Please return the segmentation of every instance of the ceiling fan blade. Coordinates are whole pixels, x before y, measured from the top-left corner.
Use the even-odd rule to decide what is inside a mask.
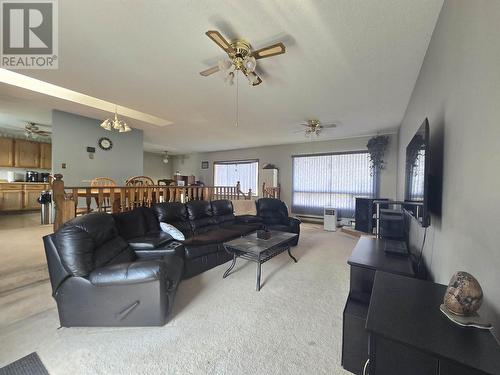
[[[269,57],[285,53],[286,50],[284,44],[281,42],[274,44],[257,50],[252,52],[252,56],[256,59],[266,58]]]
[[[214,30],[210,30],[205,33],[205,34],[224,50],[227,54],[234,52],[233,48],[231,46],[227,41],[218,31]]]
[[[261,80],[260,76],[256,75],[257,79],[257,81],[256,82],[251,85],[253,86],[257,86],[262,83],[262,78]]]
[[[337,126],[338,125],[333,123],[331,124],[320,124],[320,127],[323,128],[336,128]]]
[[[200,75],[204,76],[208,76],[219,71],[219,67],[218,66],[214,66],[214,67],[209,68],[201,72],[200,71]]]

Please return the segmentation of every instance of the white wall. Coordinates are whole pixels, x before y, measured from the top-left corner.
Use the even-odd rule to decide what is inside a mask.
[[[366,150],[366,145],[370,137],[354,138],[316,142],[271,146],[215,152],[201,153],[177,156],[173,160],[173,172],[178,171],[182,174],[192,174],[209,186],[213,184],[213,162],[225,160],[259,159],[259,167],[261,168],[267,163],[275,164],[279,169],[279,178],[282,189],[281,190],[282,199],[291,207],[292,173],[292,155],[317,153]],[[396,198],[397,148],[397,135],[391,135],[386,157],[388,163],[386,170],[382,171],[380,191],[382,196],[389,198]],[[201,161],[210,161],[209,170],[201,170]],[[259,181],[259,191],[263,182]]]
[[[172,161],[167,164],[163,163],[163,154],[147,152],[144,152],[143,161],[143,171],[144,175],[150,177],[157,183],[158,179],[168,179],[172,178]]]
[[[448,284],[453,273],[459,270],[469,271],[480,281],[485,295],[485,306],[481,310],[481,314],[492,320],[500,328],[500,290],[498,273],[500,269],[500,171],[500,44],[498,40],[500,33],[500,2],[489,0],[447,0],[444,4],[400,130],[398,196],[404,197],[404,178],[405,148],[425,117],[429,118],[431,133],[431,156],[434,174],[438,177],[431,189],[439,191],[439,176],[442,175],[442,197],[441,214],[435,208],[424,251],[424,257],[432,278],[439,283]],[[413,223],[411,230],[411,241],[416,248],[421,245],[423,230]]]
[[[118,185],[124,185],[126,179],[133,176],[143,174],[143,132],[135,129],[131,132],[126,133],[110,132],[103,129],[99,126],[101,121],[65,112],[53,110],[52,137],[52,152],[53,172],[62,174],[66,186],[82,186],[89,185],[89,181],[96,177],[109,177],[115,180]],[[102,137],[108,137],[113,143],[113,148],[108,151],[101,150],[98,146],[98,139]],[[96,148],[94,159],[90,159],[86,150],[87,146]],[[62,169],[62,163],[66,163],[66,169]]]

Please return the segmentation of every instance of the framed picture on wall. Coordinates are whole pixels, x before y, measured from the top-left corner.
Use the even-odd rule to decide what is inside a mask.
[[[209,161],[202,161],[201,164],[201,169],[208,169],[209,167]]]

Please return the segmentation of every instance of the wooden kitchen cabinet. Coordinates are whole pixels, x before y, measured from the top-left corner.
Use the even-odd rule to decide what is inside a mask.
[[[48,143],[43,143],[18,139],[0,137],[0,167],[8,167],[42,169],[50,170],[52,166],[52,144]]]
[[[0,190],[0,211],[15,211],[22,210],[24,205],[23,198],[24,194],[21,184],[14,189],[4,189]]]
[[[30,168],[39,168],[40,162],[40,143],[25,140],[15,139],[14,141],[15,167]]]
[[[0,167],[13,167],[14,165],[14,140],[10,138],[0,138]]]
[[[38,210],[40,209],[40,205],[37,200],[43,190],[50,190],[50,184],[24,183],[0,183],[0,212],[5,211],[21,211]]]
[[[42,191],[48,189],[47,185],[41,184],[25,184],[24,187],[23,210],[35,210],[40,209],[40,205],[37,201]]]
[[[40,168],[45,169],[51,169],[52,165],[52,145],[49,143],[40,143]]]

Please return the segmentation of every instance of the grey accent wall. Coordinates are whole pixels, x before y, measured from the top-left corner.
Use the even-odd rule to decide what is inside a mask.
[[[279,178],[282,189],[282,199],[291,207],[292,177],[292,155],[333,152],[366,150],[366,145],[370,137],[354,138],[335,140],[282,145],[214,152],[180,155],[173,158],[173,172],[178,171],[182,174],[192,174],[209,186],[213,184],[213,161],[259,159],[259,168],[268,163],[275,164],[279,169]],[[387,169],[381,172],[381,180],[380,191],[382,197],[396,198],[397,148],[397,135],[390,135],[390,142],[387,153]],[[209,169],[201,170],[201,161],[210,161]],[[259,181],[259,195],[263,182]],[[259,180],[261,175],[259,172]]]
[[[400,129],[399,141],[398,196],[402,199],[404,192],[404,178],[405,148],[425,117],[429,117],[430,127],[432,169],[434,176],[430,190],[438,194],[442,189],[442,204],[435,207],[424,250],[424,258],[432,279],[439,283],[447,284],[453,273],[459,270],[469,271],[480,281],[485,295],[485,303],[480,312],[500,327],[500,291],[498,274],[500,269],[500,168],[500,44],[498,40],[500,33],[500,2],[488,0],[446,0],[443,7]],[[412,222],[410,239],[415,250],[421,247],[424,231]]]
[[[126,179],[132,176],[143,174],[143,132],[135,129],[131,132],[126,133],[110,132],[102,129],[99,125],[102,121],[65,112],[54,110],[53,115],[52,153],[54,173],[62,173],[66,186],[83,186],[88,185],[91,179],[97,177],[109,177],[115,180],[118,185],[123,185]],[[100,137],[108,137],[113,143],[112,150],[104,151],[99,148],[97,142]],[[96,148],[94,159],[90,159],[86,150],[87,145]],[[62,163],[66,163],[67,168],[62,170]]]
[[[163,155],[158,153],[144,152],[143,161],[143,172],[145,176],[151,177],[156,184],[158,179],[172,178],[172,163],[170,160],[168,164],[163,163]]]

